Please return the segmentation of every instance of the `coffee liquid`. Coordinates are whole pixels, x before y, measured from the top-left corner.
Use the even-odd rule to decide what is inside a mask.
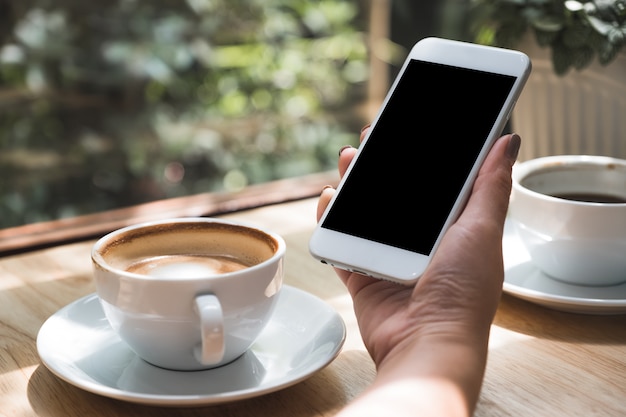
[[[594,193],[564,193],[562,194],[553,194],[553,196],[558,198],[575,201],[583,202],[602,203],[615,204],[626,203],[626,198],[621,197],[608,194]]]

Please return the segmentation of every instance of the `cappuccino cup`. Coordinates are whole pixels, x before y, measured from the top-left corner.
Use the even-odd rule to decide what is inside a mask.
[[[279,235],[253,226],[219,219],[203,218],[180,218],[140,224],[123,228],[106,235],[95,243],[91,253],[96,290],[108,322],[121,339],[142,359],[159,367],[175,370],[202,370],[224,365],[236,359],[250,348],[270,319],[282,287],[283,275],[283,260],[287,245]]]
[[[602,156],[568,155],[560,155],[532,159],[516,164],[513,169],[513,185],[508,215],[514,225],[521,240],[528,251],[532,262],[547,275],[558,280],[577,285],[596,286],[614,285],[626,281],[626,160]]]

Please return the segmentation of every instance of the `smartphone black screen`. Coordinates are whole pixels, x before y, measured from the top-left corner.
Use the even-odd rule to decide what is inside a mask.
[[[379,119],[334,204],[323,222],[322,227],[426,255],[430,253],[464,183],[482,148],[517,77],[415,60],[411,60]]]

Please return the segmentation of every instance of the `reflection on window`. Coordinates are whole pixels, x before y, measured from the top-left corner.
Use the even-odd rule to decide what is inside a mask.
[[[62,0],[0,0],[0,228],[100,211],[161,199],[204,192],[241,189],[247,185],[335,168],[337,147],[358,141],[356,133],[363,122],[355,114],[355,105],[361,98],[364,81],[368,76],[362,11],[357,0],[125,0],[98,2]]]

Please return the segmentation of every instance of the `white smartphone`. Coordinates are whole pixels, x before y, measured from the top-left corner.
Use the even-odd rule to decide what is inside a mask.
[[[436,38],[424,38],[412,48],[349,168],[310,239],[310,251],[314,258],[339,268],[405,284],[414,284],[427,267],[444,233],[459,215],[467,199],[478,171],[495,140],[500,136],[531,70],[530,60],[525,54],[516,51]]]

